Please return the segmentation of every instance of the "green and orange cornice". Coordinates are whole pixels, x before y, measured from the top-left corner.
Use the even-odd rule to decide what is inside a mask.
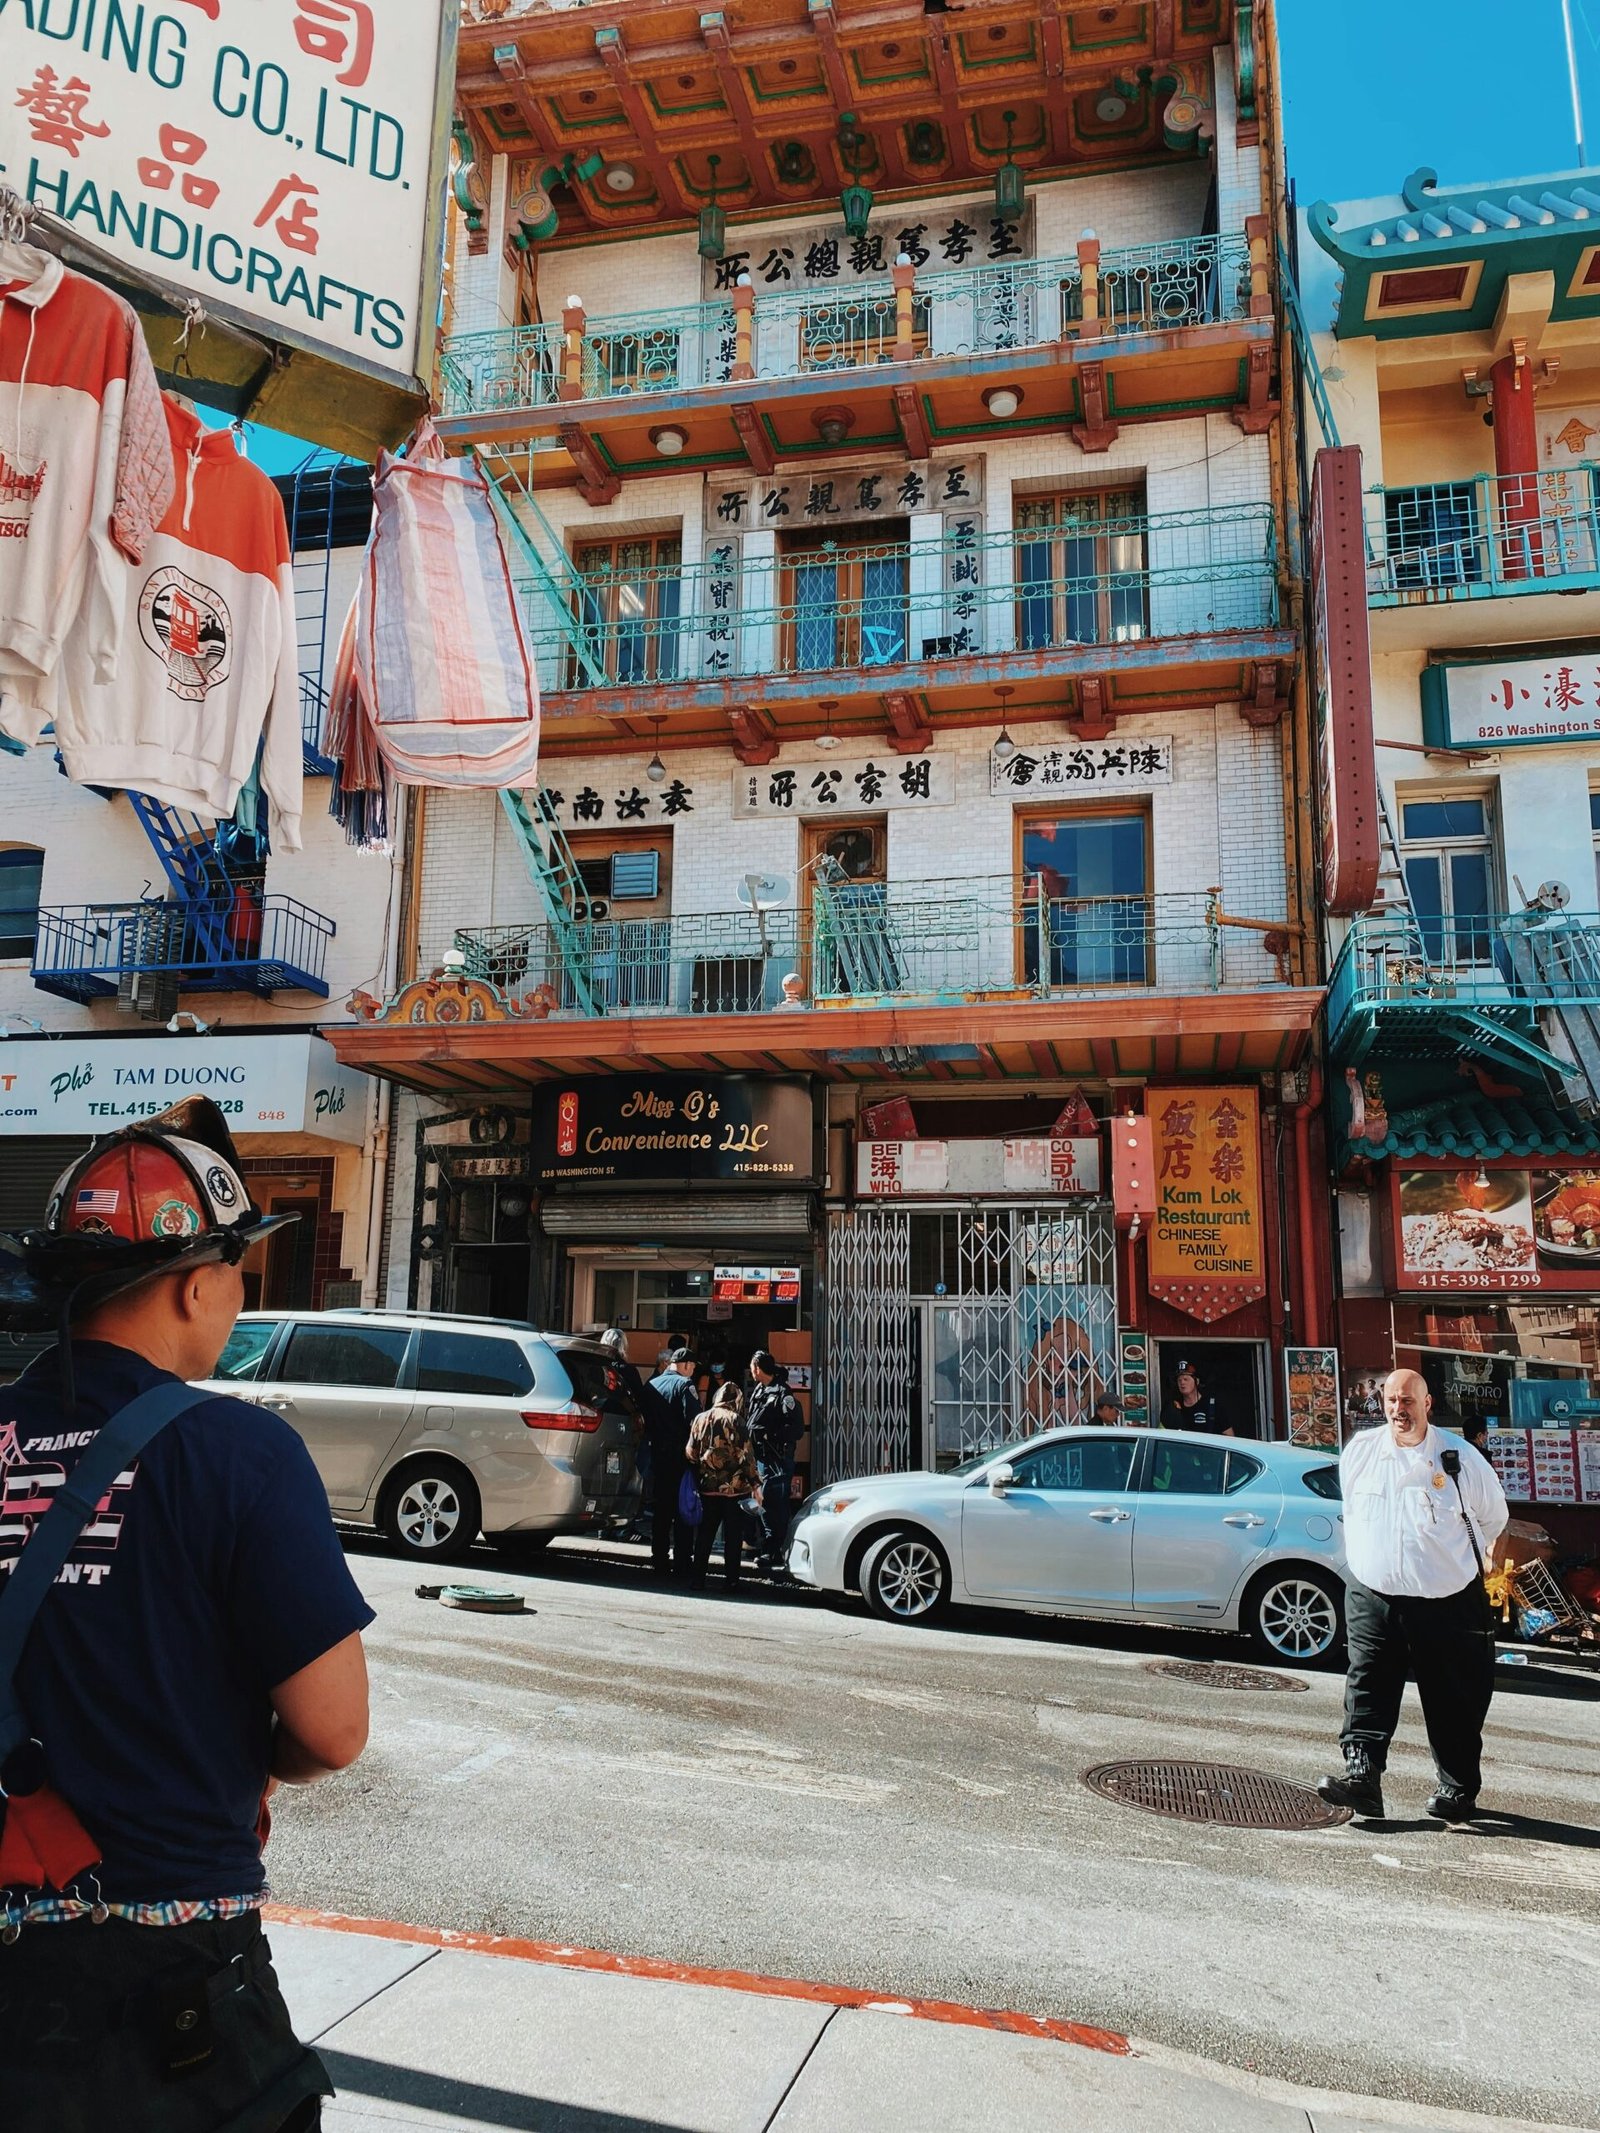
[[[1340,338],[1411,339],[1444,333],[1486,331],[1495,325],[1510,276],[1550,273],[1555,285],[1551,321],[1600,320],[1600,173],[1580,172],[1441,190],[1435,171],[1424,166],[1412,173],[1402,188],[1403,212],[1341,228],[1334,205],[1320,200],[1307,213],[1312,236],[1342,269],[1335,328]]]

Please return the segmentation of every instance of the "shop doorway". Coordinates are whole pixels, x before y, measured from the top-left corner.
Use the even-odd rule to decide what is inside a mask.
[[[299,1219],[272,1233],[246,1256],[243,1271],[249,1308],[308,1309],[313,1307],[319,1207],[317,1199],[270,1191],[265,1196],[266,1211],[275,1214],[295,1214]]]
[[[1239,1437],[1269,1438],[1272,1434],[1270,1398],[1266,1372],[1268,1351],[1265,1343],[1182,1338],[1157,1341],[1160,1414],[1175,1397],[1177,1375],[1187,1362],[1198,1374],[1202,1392],[1214,1401],[1218,1428],[1232,1428]]]
[[[735,1301],[715,1296],[716,1261],[711,1253],[672,1252],[648,1264],[595,1261],[584,1273],[582,1259],[576,1260],[573,1323],[596,1331],[614,1326],[628,1335],[630,1359],[647,1364],[676,1340],[687,1340],[703,1363],[738,1382],[746,1374],[750,1356],[759,1349],[793,1352],[785,1337],[801,1333],[811,1325],[814,1255],[809,1251],[787,1253],[785,1268],[765,1264],[740,1269],[753,1277],[788,1270],[799,1280],[781,1284],[754,1279],[749,1286],[773,1292],[759,1300]]]

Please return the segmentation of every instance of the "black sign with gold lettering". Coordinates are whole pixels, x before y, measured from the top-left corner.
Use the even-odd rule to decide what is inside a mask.
[[[617,1076],[548,1083],[536,1096],[533,1120],[534,1174],[545,1188],[565,1184],[618,1187],[657,1183],[738,1185],[769,1190],[813,1186],[818,1180],[811,1090],[803,1077],[727,1075]]]

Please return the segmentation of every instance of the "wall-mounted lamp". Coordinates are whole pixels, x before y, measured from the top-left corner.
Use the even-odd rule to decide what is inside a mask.
[[[1005,761],[1015,754],[1015,744],[1008,730],[1007,704],[1009,697],[1014,691],[1012,685],[996,685],[994,694],[1001,700],[1002,728],[991,752],[997,760]]]
[[[682,453],[688,441],[686,431],[676,426],[664,425],[652,428],[649,432],[650,441],[659,455],[666,457],[675,457]]]
[[[653,718],[654,738],[654,752],[651,760],[646,767],[646,776],[651,783],[658,784],[667,778],[667,767],[661,757],[660,744],[661,718],[657,716]]]
[[[992,417],[1002,420],[1008,420],[1018,412],[1025,394],[1019,389],[1011,387],[997,387],[986,390],[982,395],[983,404]]]

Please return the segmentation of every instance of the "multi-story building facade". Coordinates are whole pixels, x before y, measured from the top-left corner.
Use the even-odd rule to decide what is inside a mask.
[[[236,1136],[252,1191],[264,1205],[295,1208],[303,1218],[254,1249],[244,1268],[250,1302],[313,1307],[372,1295],[378,1269],[373,1204],[382,1204],[377,1130],[386,1098],[368,1078],[339,1065],[319,1030],[330,1019],[345,1019],[349,991],[385,980],[399,862],[354,853],[326,811],[328,765],[318,754],[327,667],[350,599],[371,515],[368,469],[325,461],[279,483],[293,537],[306,791],[300,851],[269,851],[264,802],[256,835],[243,816],[219,827],[147,796],[70,784],[48,745],[0,762],[0,1227],[37,1222],[52,1181],[94,1135],[195,1093],[216,1099]],[[28,1350],[15,1344],[0,1366],[8,1375]]]
[[[1309,1050],[1322,998],[1309,893],[1297,593],[1286,544],[1272,204],[1279,180],[1267,10],[1191,0],[1179,10],[758,0],[712,12],[622,0],[571,11],[511,3],[463,25],[458,81],[458,215],[436,421],[452,449],[475,452],[500,501],[543,691],[543,794],[431,794],[414,818],[404,989],[339,1040],[340,1056],[397,1082],[390,1297],[625,1328],[641,1360],[681,1329],[735,1366],[759,1342],[815,1376],[820,1467],[940,1462],[1121,1389],[1149,1408],[1188,1360],[1242,1431],[1278,1427],[1283,1348],[1325,1337],[1326,1206]],[[1109,1121],[1131,1116],[1157,1170],[1113,1203]]]
[[[1510,1494],[1548,1506],[1600,1500],[1600,1469],[1581,1481],[1575,1428],[1600,1376],[1600,972],[1596,854],[1600,825],[1600,451],[1600,194],[1585,173],[1447,189],[1421,169],[1394,199],[1311,208],[1300,256],[1322,380],[1322,429],[1362,471],[1321,525],[1331,550],[1340,511],[1362,513],[1373,753],[1366,797],[1344,795],[1345,849],[1333,898],[1328,1024],[1341,1254],[1340,1346],[1354,1410],[1370,1410],[1376,1375],[1395,1364],[1422,1369],[1442,1411],[1492,1417]],[[1333,708],[1347,739],[1366,714],[1355,690]]]

